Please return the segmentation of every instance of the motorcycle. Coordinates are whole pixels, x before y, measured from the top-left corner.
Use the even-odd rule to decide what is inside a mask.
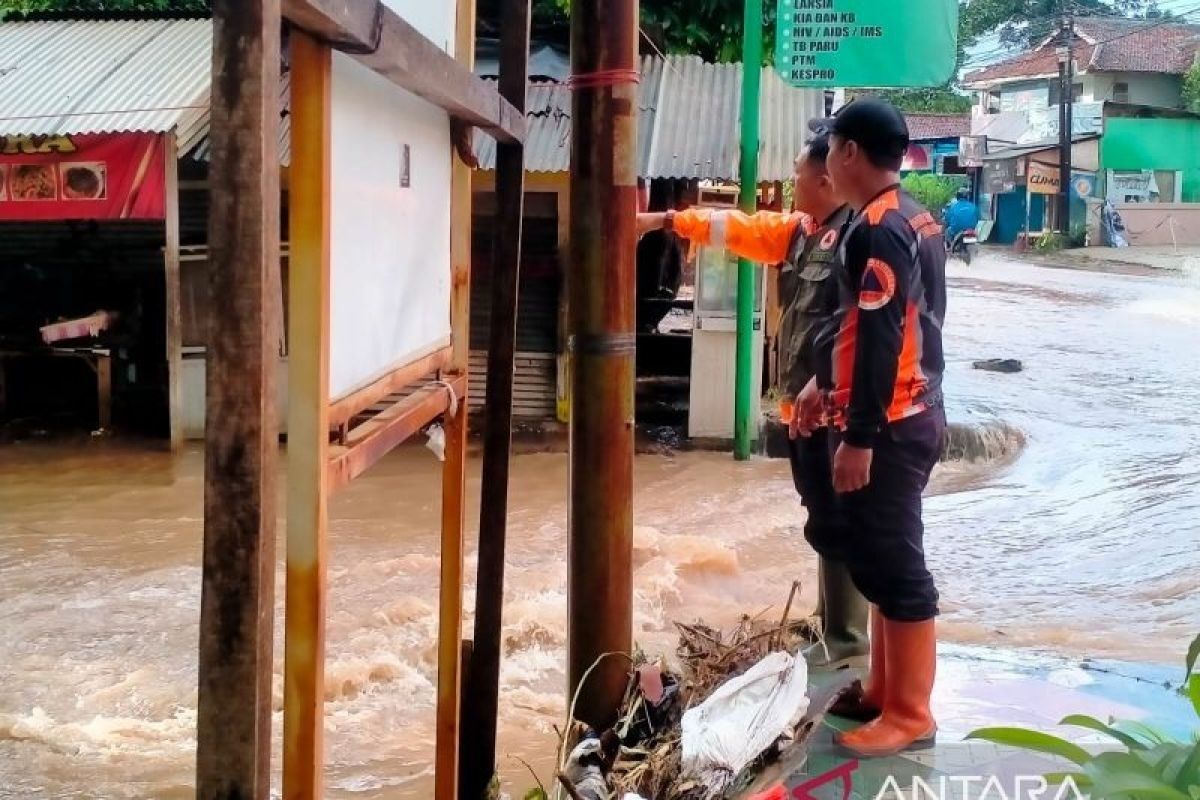
[[[977,230],[971,229],[957,234],[952,241],[947,244],[947,249],[949,257],[960,258],[968,267],[976,256],[977,258],[979,248]]]

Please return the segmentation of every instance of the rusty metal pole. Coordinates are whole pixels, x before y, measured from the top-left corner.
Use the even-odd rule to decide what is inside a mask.
[[[473,651],[464,703],[464,730],[469,732],[464,749],[462,798],[482,798],[495,769],[505,551],[519,275],[524,192],[524,145],[500,142],[497,146],[497,233],[494,267],[492,273],[490,326],[484,416],[484,446],[481,480],[480,521]],[[524,115],[530,31],[530,0],[504,0],[500,5],[501,41],[499,92],[517,111]]]
[[[332,120],[332,50],[304,32],[293,30],[290,41],[291,87],[291,137],[289,315],[289,415],[287,465],[287,523],[283,762],[283,793],[285,800],[314,800],[323,796],[325,623],[327,610],[329,388]]]
[[[457,410],[443,419],[446,433],[445,462],[443,473],[439,605],[435,772],[434,800],[457,800],[460,792],[460,768],[462,696],[465,684],[462,640],[463,626],[463,586],[466,516],[468,441],[468,397],[460,397]],[[451,202],[451,252],[452,274],[451,317],[452,358],[445,376],[467,375],[469,368],[469,349],[472,207],[472,168],[460,155],[452,155]],[[457,0],[455,58],[468,69],[473,67],[476,17],[475,0]]]
[[[211,106],[212,133],[209,296],[212,315],[208,337],[203,566],[199,645],[196,797],[266,800],[270,784],[277,457],[278,446],[275,383],[280,323],[271,291],[279,285],[279,213],[278,114],[281,27],[279,0],[215,0],[213,7],[213,76]]]
[[[606,652],[630,650],[632,635],[632,476],[634,445],[635,270],[637,183],[637,97],[636,74],[637,0],[573,0],[571,18],[571,54],[575,85],[572,108],[570,257],[568,261],[569,328],[572,363],[570,441],[569,580],[569,690],[574,694],[585,673]],[[580,692],[576,716],[597,727],[612,723],[626,685],[628,663],[619,658],[608,658],[594,670]]]

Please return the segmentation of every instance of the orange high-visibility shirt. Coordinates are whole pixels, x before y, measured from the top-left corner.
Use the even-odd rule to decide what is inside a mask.
[[[764,211],[749,215],[740,211],[694,208],[676,213],[672,226],[675,233],[697,244],[726,248],[740,257],[769,265],[775,265],[787,260],[793,239],[799,230],[809,231],[814,225],[810,216],[800,213],[784,213]]]

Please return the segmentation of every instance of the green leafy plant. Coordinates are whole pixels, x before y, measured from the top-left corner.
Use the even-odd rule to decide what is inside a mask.
[[[993,727],[974,731],[966,738],[986,741],[1062,758],[1074,765],[1073,771],[1046,777],[1060,783],[1069,778],[1094,800],[1200,800],[1200,726],[1188,741],[1178,740],[1164,732],[1139,722],[1111,720],[1107,722],[1084,715],[1072,715],[1063,719],[1059,725],[1086,729],[1108,736],[1119,749],[1093,754],[1078,745],[1052,734],[1015,727]],[[1181,690],[1189,699],[1200,723],[1200,675],[1196,670],[1200,654],[1200,635],[1190,644],[1185,663],[1185,677]]]
[[[14,14],[28,14],[51,13],[90,15],[141,13],[149,14],[162,12],[206,14],[210,9],[209,0],[0,0],[0,18]]]
[[[1067,242],[1067,238],[1063,234],[1053,231],[1047,231],[1036,236],[1033,240],[1033,245],[1036,252],[1043,253],[1051,253],[1060,251],[1066,248]]]
[[[953,200],[958,189],[965,184],[960,178],[930,174],[910,174],[902,180],[902,187],[927,209],[936,214],[940,214],[945,207]]]
[[[867,94],[882,97],[903,111],[915,113],[941,113],[966,114],[970,112],[972,105],[971,97],[948,85],[935,87],[903,89],[881,89],[857,92],[853,94]]]
[[[1182,89],[1182,101],[1185,108],[1194,113],[1200,113],[1200,57],[1185,74]]]

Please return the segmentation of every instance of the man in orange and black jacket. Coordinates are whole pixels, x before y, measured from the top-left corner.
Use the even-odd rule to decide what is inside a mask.
[[[825,165],[829,146],[828,137],[818,136],[807,145],[795,164],[795,213],[760,212],[749,216],[737,211],[693,209],[676,214],[639,214],[639,229],[643,232],[664,227],[695,243],[725,247],[742,257],[779,267],[777,275],[780,301],[783,306],[779,335],[780,387],[785,409],[792,408],[801,390],[818,371],[817,335],[832,319],[838,305],[839,244],[851,214],[844,200],[836,194]],[[804,652],[811,668],[818,671],[865,665],[868,646],[868,605],[851,580],[844,550],[851,538],[833,484],[827,432],[824,428],[805,438],[793,436],[789,442],[793,480],[808,514],[803,534],[820,556],[818,609],[823,625],[823,641]]]
[[[843,237],[839,309],[818,338],[817,377],[802,393],[799,414],[806,433],[825,420],[832,428],[834,484],[849,522],[848,563],[855,584],[872,604],[870,670],[866,680],[840,697],[832,712],[873,721],[836,739],[859,756],[884,756],[931,742],[937,731],[929,706],[936,665],[935,621],[939,596],[925,561],[921,496],[941,452],[945,423],[941,389],[943,369],[942,327],[946,311],[945,254],[942,231],[931,215],[899,187],[899,172],[910,139],[903,115],[885,101],[861,98],[813,128],[830,134],[827,167],[838,190],[858,213]]]

